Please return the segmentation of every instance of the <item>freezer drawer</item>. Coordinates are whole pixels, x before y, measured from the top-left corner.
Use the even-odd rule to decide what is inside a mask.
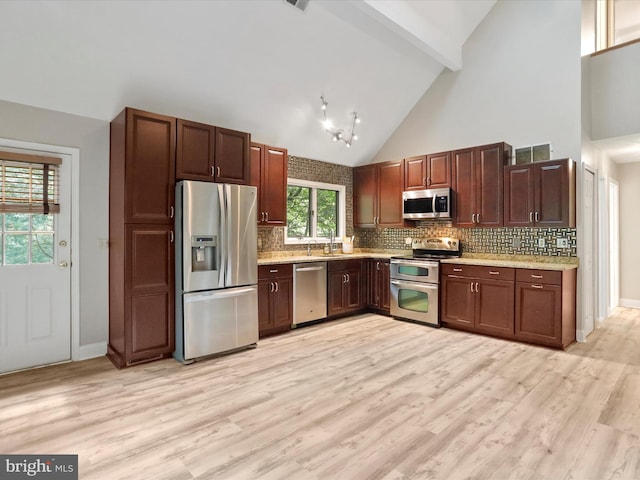
[[[257,294],[257,286],[252,286],[185,294],[183,295],[184,327],[183,335],[184,349],[184,360],[190,360],[204,356],[227,351],[256,343],[258,339]]]

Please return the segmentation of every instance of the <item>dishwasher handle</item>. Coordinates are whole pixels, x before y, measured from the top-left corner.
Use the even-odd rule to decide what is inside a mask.
[[[296,267],[296,271],[298,272],[309,271],[313,271],[324,270],[327,268],[324,266],[315,266],[313,267]]]

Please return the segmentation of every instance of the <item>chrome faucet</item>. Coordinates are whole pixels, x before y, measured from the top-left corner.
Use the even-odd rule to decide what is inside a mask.
[[[307,250],[307,256],[311,256],[311,244],[312,242],[316,244],[317,244],[317,241],[315,239],[311,239],[308,241]]]

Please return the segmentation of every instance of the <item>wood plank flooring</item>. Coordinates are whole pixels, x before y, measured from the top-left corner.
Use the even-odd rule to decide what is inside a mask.
[[[576,344],[563,352],[444,329],[434,329],[375,315],[363,315],[299,330],[261,341],[256,349],[184,366],[170,359],[119,371],[103,358],[0,376],[0,453],[79,454],[80,479],[300,479],[504,479],[569,480],[640,479],[640,310],[620,308],[585,344]]]

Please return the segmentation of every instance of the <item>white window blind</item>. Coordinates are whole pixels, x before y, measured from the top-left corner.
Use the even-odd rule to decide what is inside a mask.
[[[60,212],[59,197],[59,167],[63,161],[59,158],[25,154],[13,152],[0,151],[0,213],[38,213],[43,214],[56,213]]]

